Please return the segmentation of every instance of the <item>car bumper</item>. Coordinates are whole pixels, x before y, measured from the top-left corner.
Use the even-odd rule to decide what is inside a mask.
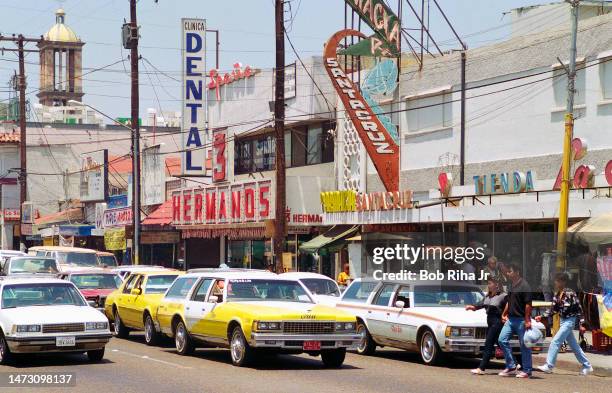
[[[446,338],[442,350],[445,352],[479,354],[483,351],[485,343],[485,339],[457,338]],[[510,340],[510,344],[514,352],[520,352],[520,344],[518,340]],[[540,352],[544,350],[548,347],[548,343],[545,342],[541,345],[531,349],[535,352]]]
[[[335,334],[307,335],[294,334],[262,333],[252,333],[249,345],[258,348],[274,348],[295,350],[302,349],[305,341],[317,341],[321,342],[321,349],[334,349],[339,348],[356,349],[361,337],[357,333]]]
[[[75,346],[62,346],[58,347],[56,344],[56,338],[61,336],[27,337],[5,337],[7,343],[10,351],[14,353],[29,353],[52,352],[81,352],[103,348],[109,341],[112,336],[109,332],[103,334],[81,335],[75,337]]]

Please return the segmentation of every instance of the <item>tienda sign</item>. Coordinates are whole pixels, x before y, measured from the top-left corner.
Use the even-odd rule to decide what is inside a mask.
[[[244,69],[241,63],[234,63],[232,72],[221,75],[217,69],[211,69],[209,72],[209,82],[207,86],[210,90],[215,90],[217,100],[220,100],[220,87],[231,84],[237,81],[250,78],[260,72],[260,70],[247,65]]]
[[[412,200],[413,195],[412,191],[377,192],[367,193],[359,193],[353,190],[343,190],[339,191],[322,192],[320,195],[322,207],[325,213],[352,212],[377,211],[387,210],[408,209],[414,208]]]
[[[516,171],[509,173],[492,173],[488,175],[478,175],[474,176],[475,194],[478,195],[515,192],[516,193],[525,192],[534,190],[534,172],[530,170],[526,172]]]
[[[387,191],[399,191],[399,148],[349,77],[344,72],[337,59],[337,51],[339,44],[344,38],[351,36],[366,37],[361,33],[355,30],[346,29],[333,35],[326,44],[324,52],[324,65],[333,85],[341,99],[345,109],[347,118],[351,120]]]
[[[183,82],[182,97],[182,126],[181,139],[184,156],[181,162],[183,175],[192,176],[206,176],[205,160],[206,154],[204,147],[205,139],[206,118],[203,75],[205,74],[206,38],[206,21],[202,19],[182,19]]]
[[[172,193],[172,209],[173,225],[219,224],[255,222],[273,218],[274,214],[274,203],[272,191],[272,180],[246,182],[229,186],[217,186],[201,188],[185,189]]]

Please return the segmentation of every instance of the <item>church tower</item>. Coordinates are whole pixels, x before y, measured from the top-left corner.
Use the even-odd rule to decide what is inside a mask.
[[[73,30],[65,24],[66,13],[61,7],[56,12],[56,24],[50,28],[38,45],[40,56],[40,90],[37,96],[42,106],[67,106],[69,100],[81,101],[84,94],[82,90],[82,48],[84,44],[76,35]]]

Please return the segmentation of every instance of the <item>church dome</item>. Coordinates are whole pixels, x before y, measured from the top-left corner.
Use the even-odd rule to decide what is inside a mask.
[[[44,34],[44,39],[49,41],[70,42],[80,42],[80,40],[71,28],[65,25],[65,11],[61,8],[56,11],[56,24],[49,29],[47,33]]]

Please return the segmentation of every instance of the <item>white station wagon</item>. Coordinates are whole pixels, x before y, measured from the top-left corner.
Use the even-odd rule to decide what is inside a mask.
[[[0,278],[0,365],[10,362],[13,354],[22,353],[65,352],[87,353],[90,361],[97,362],[103,359],[105,347],[111,337],[108,321],[105,316],[87,303],[75,285],[68,281],[52,278]]]
[[[484,347],[487,326],[485,310],[467,311],[463,308],[467,305],[476,304],[484,295],[479,287],[466,283],[457,283],[413,282],[380,281],[357,279],[345,291],[336,306],[357,316],[357,331],[361,336],[361,341],[356,352],[366,355],[374,353],[376,346],[386,346],[419,352],[424,363],[430,365],[439,363],[445,353],[472,355],[479,355]],[[531,320],[533,327],[544,330],[543,324]],[[517,339],[511,341],[514,350],[518,352],[519,344]]]

